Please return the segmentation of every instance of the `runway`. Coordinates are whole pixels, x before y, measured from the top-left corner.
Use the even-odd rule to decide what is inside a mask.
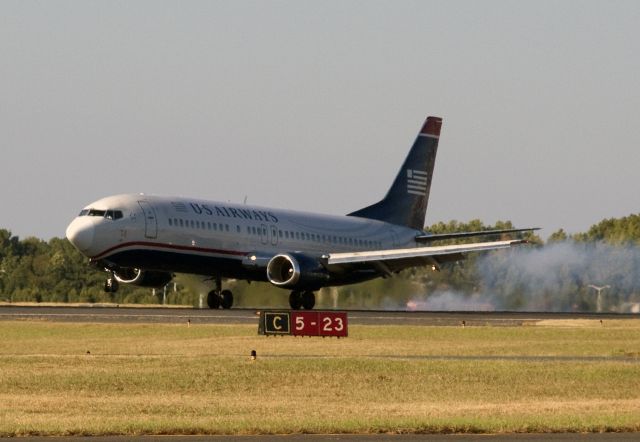
[[[0,305],[0,320],[28,320],[62,322],[129,323],[184,323],[188,321],[195,324],[258,324],[259,310],[249,309],[216,310],[187,308],[146,308],[89,306],[73,307],[49,307]],[[353,310],[348,312],[350,325],[404,325],[427,326],[516,326],[531,325],[538,321],[552,319],[562,320],[573,319],[609,320],[640,319],[639,314],[589,313],[508,312],[428,312],[406,311],[373,311]]]

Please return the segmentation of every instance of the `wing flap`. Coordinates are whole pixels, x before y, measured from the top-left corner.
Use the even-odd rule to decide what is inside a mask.
[[[398,260],[421,261],[421,259],[432,257],[436,259],[440,257],[448,261],[447,257],[454,255],[458,258],[464,253],[502,249],[518,244],[526,243],[528,241],[522,240],[509,240],[507,241],[500,241],[466,244],[453,245],[430,247],[419,247],[411,248],[356,252],[338,253],[332,253],[323,257],[327,266],[337,265],[365,263],[394,261]]]
[[[518,233],[540,230],[537,226],[533,228],[515,229],[490,230],[471,232],[462,232],[439,234],[429,234],[419,235],[415,237],[416,242],[429,243],[429,242],[452,239],[457,239],[481,236],[499,235],[503,234]]]

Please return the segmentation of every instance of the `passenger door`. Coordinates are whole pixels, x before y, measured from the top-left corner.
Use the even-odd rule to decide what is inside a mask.
[[[157,218],[156,213],[153,207],[146,201],[137,201],[143,211],[144,215],[145,225],[145,237],[151,239],[157,238]]]

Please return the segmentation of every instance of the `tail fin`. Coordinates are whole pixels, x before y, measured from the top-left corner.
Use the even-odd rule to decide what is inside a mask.
[[[439,117],[429,116],[425,122],[400,170],[386,196],[379,202],[351,213],[347,216],[352,216],[373,219],[410,227],[416,229],[423,229],[436,155],[442,121]]]

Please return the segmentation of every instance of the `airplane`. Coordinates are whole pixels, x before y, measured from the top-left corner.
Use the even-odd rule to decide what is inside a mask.
[[[119,283],[159,288],[170,282],[176,274],[200,275],[215,281],[215,288],[207,294],[207,303],[210,308],[232,308],[233,292],[222,289],[222,279],[228,279],[267,282],[290,291],[289,304],[292,309],[312,309],[315,305],[315,291],[325,287],[357,283],[380,277],[387,277],[413,266],[430,266],[437,271],[443,263],[463,260],[466,253],[507,248],[527,241],[518,239],[447,245],[430,245],[435,241],[532,231],[538,228],[497,230],[443,234],[431,234],[423,230],[442,122],[442,118],[429,116],[424,123],[386,196],[378,202],[343,216],[336,216],[189,198],[130,194],[109,196],[85,206],[66,230],[66,237],[94,265],[104,269],[109,273],[104,285],[105,292],[116,292]]]

